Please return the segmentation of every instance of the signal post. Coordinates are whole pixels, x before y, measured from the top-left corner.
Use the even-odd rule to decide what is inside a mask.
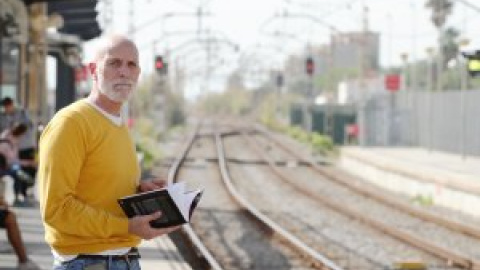
[[[152,89],[154,102],[153,111],[153,118],[155,122],[156,126],[160,131],[164,131],[167,127],[166,116],[166,87],[168,87],[168,81],[167,83],[168,73],[168,64],[165,60],[164,55],[156,55],[154,59],[154,67],[153,84]]]
[[[313,127],[312,119],[314,100],[314,62],[313,58],[310,56],[306,58],[305,67],[305,71],[308,76],[310,80],[309,81],[310,83],[308,91],[307,89],[306,99],[303,107],[304,109],[303,116],[304,114],[303,121],[304,129],[309,132],[312,132],[312,125]]]

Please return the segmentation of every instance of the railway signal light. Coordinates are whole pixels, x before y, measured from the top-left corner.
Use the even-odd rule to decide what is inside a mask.
[[[314,62],[312,57],[308,57],[306,60],[306,73],[310,76],[312,76],[314,72]]]
[[[161,75],[166,75],[168,72],[168,63],[165,62],[163,58],[163,56],[156,56],[155,59],[154,66],[157,73]]]
[[[470,76],[473,77],[479,77],[480,75],[480,60],[478,59],[469,59],[468,62],[468,71]]]
[[[480,50],[477,50],[473,52],[462,52],[462,55],[468,60],[467,69],[468,67],[468,72],[471,77],[480,77]]]
[[[278,75],[277,73],[276,82],[277,87],[281,88],[284,84],[284,78],[282,73],[279,73]]]

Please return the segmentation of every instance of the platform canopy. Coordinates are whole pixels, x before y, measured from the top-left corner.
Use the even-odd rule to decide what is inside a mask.
[[[60,15],[63,20],[63,26],[57,30],[61,33],[78,36],[81,40],[86,41],[97,37],[101,34],[101,30],[97,21],[98,12],[96,11],[96,7],[98,0],[23,0],[27,6],[36,2],[47,2],[47,12],[49,16],[56,15]]]

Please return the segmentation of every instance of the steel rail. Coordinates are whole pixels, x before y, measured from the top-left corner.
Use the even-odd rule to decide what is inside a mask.
[[[317,195],[308,189],[300,187],[291,183],[287,177],[275,167],[273,161],[264,152],[260,152],[257,141],[251,138],[245,137],[249,142],[257,144],[253,148],[261,154],[271,165],[271,169],[283,180],[287,182],[300,191],[318,200],[332,208],[360,220],[377,228],[399,239],[417,247],[429,253],[444,259],[466,269],[476,270],[480,270],[480,261],[465,256],[457,252],[417,237],[399,229],[392,228],[384,223],[357,213],[357,212],[347,207]],[[352,185],[332,172],[322,168],[310,160],[303,158],[290,148],[281,143],[278,139],[272,136],[265,135],[266,131],[257,128],[253,129],[263,134],[271,141],[293,154],[300,159],[309,162],[314,169],[326,177],[338,181],[343,184],[347,185],[353,189],[358,190],[365,194],[372,194],[374,198],[379,198],[384,197],[362,188],[356,185]],[[391,202],[393,206],[397,206],[396,201],[388,199],[389,203]],[[445,225],[451,222],[446,220]]]
[[[198,236],[193,230],[189,224],[186,224],[181,227],[183,231],[193,245],[209,265],[209,269],[216,270],[223,270],[223,269],[218,262],[202,242]],[[168,182],[173,183],[177,181],[177,177],[179,170],[192,146],[195,140],[200,128],[201,124],[197,124],[191,136],[185,145],[179,156],[172,165],[168,173]]]
[[[258,130],[271,141],[300,160],[308,164],[317,172],[349,188],[374,199],[380,202],[385,203],[403,211],[411,215],[427,221],[433,222],[440,225],[455,231],[458,231],[464,234],[480,239],[480,229],[455,221],[418,209],[412,207],[405,203],[383,194],[377,193],[362,186],[349,181],[348,176],[339,176],[339,174],[330,170],[326,167],[322,167],[311,160],[306,159],[289,147],[282,143],[276,138],[270,135],[266,130]]]
[[[219,162],[219,166],[221,171],[222,177],[226,186],[233,198],[247,210],[259,221],[267,226],[283,238],[293,245],[296,249],[310,257],[321,269],[330,270],[339,270],[343,269],[327,258],[304,243],[295,236],[284,229],[258,210],[238,193],[232,183],[228,170],[227,162],[225,156],[225,151],[220,133],[216,133],[215,138]]]

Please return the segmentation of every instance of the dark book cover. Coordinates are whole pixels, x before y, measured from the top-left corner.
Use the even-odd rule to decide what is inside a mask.
[[[175,201],[181,200],[184,198],[172,198],[171,193],[166,189],[161,189],[152,191],[136,194],[118,199],[119,204],[129,218],[139,215],[146,215],[161,211],[163,215],[159,218],[150,222],[151,226],[155,228],[161,228],[179,225],[189,222],[191,216],[194,210],[197,205],[202,193],[201,191],[196,191],[196,195],[189,192],[180,194],[186,195],[189,194],[194,195],[192,202],[188,202],[187,208],[183,212],[189,215],[185,217],[180,208]]]

